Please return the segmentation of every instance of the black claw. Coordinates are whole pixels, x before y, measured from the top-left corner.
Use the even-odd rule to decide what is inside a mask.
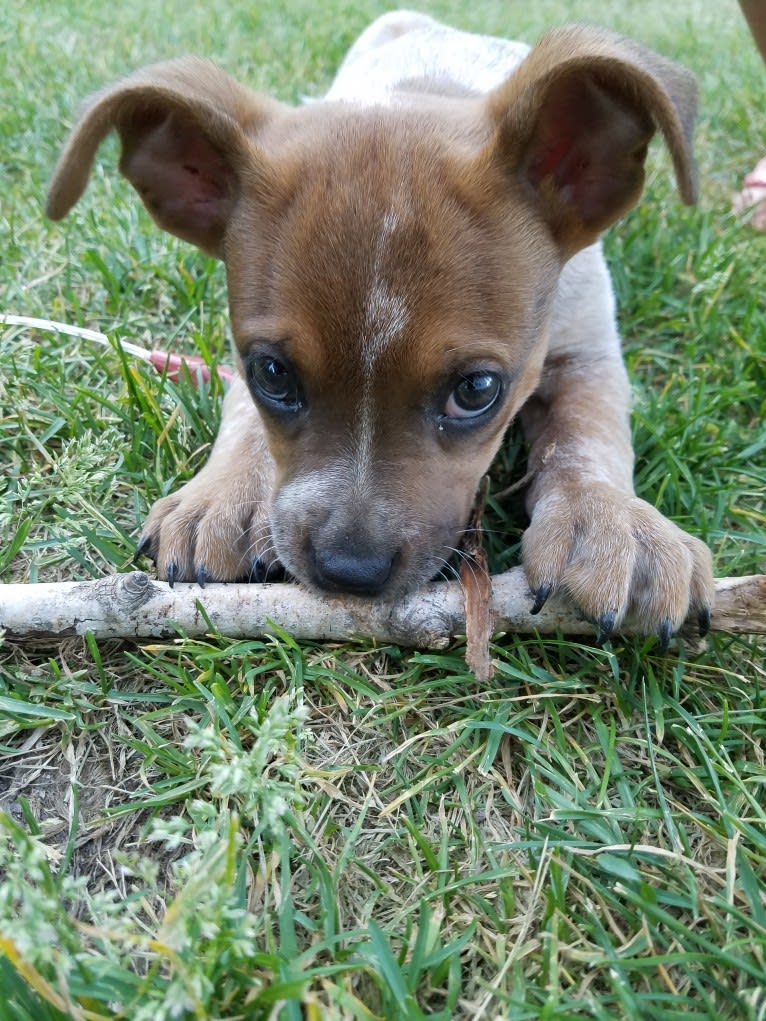
[[[172,560],[167,567],[167,580],[171,590],[174,586],[178,575],[178,565]]]
[[[534,597],[534,602],[530,612],[533,616],[540,612],[550,596],[554,587],[550,584],[545,584],[541,586],[533,593]]]
[[[709,607],[704,607],[699,613],[698,619],[699,635],[704,638],[708,633],[711,625],[711,611]]]
[[[133,563],[137,563],[144,555],[151,555],[148,551],[152,543],[152,539],[150,535],[143,535],[139,541],[135,549],[133,557]]]
[[[247,580],[250,583],[260,584],[265,582],[268,575],[269,566],[260,557],[253,560]]]
[[[610,610],[597,619],[596,624],[597,628],[596,643],[603,644],[611,638],[615,626],[617,615],[616,610]]]
[[[207,569],[203,566],[198,566],[195,572],[196,579],[198,583],[201,588],[205,588],[206,584],[209,579],[209,575]]]
[[[659,633],[660,647],[663,652],[667,652],[673,632],[673,627],[672,622],[668,619],[666,619],[661,626]]]
[[[266,562],[260,558],[255,558],[251,565],[250,571],[246,579],[247,582],[252,583],[259,584],[267,582],[275,582],[284,579],[284,569],[279,561]]]

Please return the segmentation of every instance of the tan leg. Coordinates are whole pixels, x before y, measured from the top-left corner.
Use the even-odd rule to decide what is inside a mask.
[[[766,3],[762,0],[739,0],[740,6],[756,43],[765,62],[766,60]]]
[[[275,560],[269,522],[269,512],[273,487],[274,467],[266,442],[262,422],[243,380],[237,376],[224,400],[221,425],[208,462],[200,472],[177,492],[155,502],[147,520],[138,550],[156,560],[159,577],[171,581],[223,581],[262,577]]]
[[[626,615],[634,619],[646,633],[659,633],[666,641],[691,611],[696,613],[705,631],[714,594],[711,554],[702,542],[682,531],[652,506],[635,496],[632,480],[633,457],[629,424],[629,388],[613,317],[610,291],[600,291],[608,300],[584,292],[576,325],[563,317],[555,323],[552,344],[539,389],[520,414],[530,445],[530,468],[536,473],[527,497],[531,523],[523,539],[524,566],[538,609],[553,590],[565,590],[605,637]],[[588,280],[606,269],[595,264],[601,254],[593,248],[577,257]],[[575,265],[568,275],[576,284],[579,271]]]

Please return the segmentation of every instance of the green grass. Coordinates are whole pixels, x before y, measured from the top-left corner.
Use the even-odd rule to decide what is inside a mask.
[[[766,1011],[766,676],[763,641],[719,636],[660,655],[654,640],[593,645],[506,635],[493,646],[496,679],[481,686],[465,670],[461,645],[438,655],[385,647],[296,644],[288,635],[246,643],[214,636],[138,646],[80,641],[0,648],[0,1019],[400,1019],[765,1019]],[[762,572],[766,558],[766,237],[753,234],[728,212],[730,195],[766,147],[766,75],[733,2],[582,0],[574,16],[613,25],[688,63],[701,79],[701,205],[688,211],[675,201],[666,157],[653,152],[646,198],[607,238],[634,394],[638,492],[712,546],[718,575]],[[41,202],[54,158],[81,97],[129,68],[187,50],[211,56],[234,74],[288,101],[322,90],[355,35],[385,7],[376,2],[186,4],[143,0],[116,10],[93,0],[7,4],[0,13],[1,309],[86,325],[145,343],[228,358],[225,285],[220,267],[156,231],[113,169],[115,148],[106,146],[85,199],[62,225],[45,222]],[[214,435],[222,391],[168,382],[106,348],[2,327],[0,391],[0,580],[82,579],[127,568],[147,507],[200,468]],[[574,13],[564,0],[474,5],[437,0],[421,6],[464,27],[530,39]],[[514,563],[522,517],[517,506],[492,506],[488,525],[494,569]],[[519,441],[513,437],[494,472],[499,484],[519,473]]]

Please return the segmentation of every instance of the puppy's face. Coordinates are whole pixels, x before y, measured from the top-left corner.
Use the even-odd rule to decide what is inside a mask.
[[[509,184],[499,167],[459,155],[430,131],[427,120],[380,114],[315,118],[310,109],[291,128],[268,142],[272,171],[261,167],[256,185],[241,198],[225,243],[232,323],[245,377],[265,423],[278,472],[271,521],[277,555],[292,575],[319,588],[393,597],[435,576],[459,544],[478,482],[493,458],[508,423],[536,385],[546,350],[546,320],[561,258],[527,202],[509,199]]]
[[[100,141],[114,127],[121,136],[120,166],[160,227],[225,260],[229,277],[231,317],[243,372],[265,423],[277,472],[271,519],[277,554],[293,576],[324,589],[394,597],[435,574],[459,542],[478,481],[490,463],[510,419],[536,387],[546,353],[548,321],[560,265],[638,201],[647,145],[658,125],[668,141],[683,198],[692,201],[696,187],[690,149],[695,87],[689,74],[631,42],[587,26],[570,26],[547,34],[505,82],[482,98],[436,97],[426,79],[401,82],[405,104],[384,108],[322,102],[295,110],[253,93],[205,61],[187,57],[141,69],[89,99],[61,155],[48,194],[47,211],[55,219],[64,216],[82,194]]]

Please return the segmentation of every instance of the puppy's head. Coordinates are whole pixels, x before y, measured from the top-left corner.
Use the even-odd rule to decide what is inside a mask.
[[[122,139],[121,167],[160,226],[225,260],[232,324],[242,372],[265,424],[277,470],[271,522],[278,557],[295,577],[323,589],[393,597],[433,576],[459,543],[475,491],[513,417],[537,386],[547,348],[548,321],[561,265],[639,198],[647,143],[658,123],[673,154],[682,195],[689,202],[695,191],[689,143],[695,95],[689,74],[624,40],[592,29],[576,27],[548,34],[504,86],[483,99],[427,96],[396,109],[317,104],[296,110],[252,94],[208,63],[188,58],[145,69],[90,100],[62,156],[49,193],[48,212],[62,217],[82,193],[100,138],[116,127]]]

